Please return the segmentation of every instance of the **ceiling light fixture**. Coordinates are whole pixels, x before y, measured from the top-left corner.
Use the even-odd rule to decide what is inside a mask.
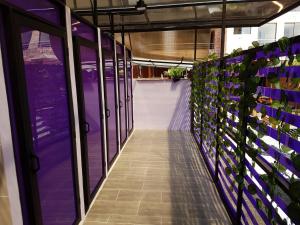
[[[277,12],[278,12],[278,13],[282,11],[284,7],[283,4],[279,3],[281,2],[276,1],[272,1],[273,3],[274,4],[278,6],[279,8]]]
[[[143,0],[139,0],[136,5],[135,7],[137,11],[145,11],[147,7],[147,6]]]

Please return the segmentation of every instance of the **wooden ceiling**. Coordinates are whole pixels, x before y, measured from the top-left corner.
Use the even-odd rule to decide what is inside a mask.
[[[132,50],[134,57],[146,58],[150,59],[173,60],[180,60],[184,57],[184,60],[193,61],[194,57],[195,37],[195,30],[178,30],[176,31],[143,32],[131,33],[125,35],[125,44],[128,48]],[[207,56],[209,50],[210,34],[210,29],[202,29],[197,31],[197,58],[202,58]],[[116,40],[120,43],[122,38],[120,34],[116,34]]]

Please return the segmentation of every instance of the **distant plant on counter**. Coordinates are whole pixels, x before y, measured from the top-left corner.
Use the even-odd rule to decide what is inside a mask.
[[[172,78],[174,82],[179,81],[182,77],[183,79],[183,73],[185,70],[185,68],[175,67],[171,68],[168,71],[168,75]]]

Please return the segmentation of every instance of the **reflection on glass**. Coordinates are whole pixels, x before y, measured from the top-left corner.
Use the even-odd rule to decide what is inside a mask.
[[[260,27],[259,26],[258,33],[258,40],[261,45],[268,43],[273,42],[276,40],[276,30],[277,24],[275,23],[269,23],[264,25]]]
[[[108,133],[107,131],[108,149],[108,159],[110,165],[118,152],[117,140],[116,115],[116,93],[115,84],[116,80],[115,79],[114,56],[113,44],[113,40],[103,33],[101,36],[101,43],[103,51],[103,62],[104,73],[106,92],[106,99],[107,117],[108,115],[107,123],[107,127]]]
[[[120,97],[119,95],[120,101],[120,122],[121,128],[120,126],[121,132],[121,143],[124,143],[126,140],[127,135],[126,132],[126,97],[125,92],[126,82],[125,84],[124,62],[123,57],[124,59],[124,55],[120,55],[118,59],[118,69],[119,81]]]
[[[28,28],[22,28],[22,39],[24,66],[27,89],[31,126],[32,128],[33,153],[39,158],[40,164],[40,169],[37,173],[37,177],[43,224],[46,225],[68,225],[73,224],[77,217],[74,184],[72,145],[72,139],[68,104],[68,98],[64,57],[63,42],[61,38]]]
[[[62,23],[60,14],[61,12],[58,6],[51,1],[49,0],[8,0],[8,2],[17,6],[35,15],[54,23],[58,25],[61,25]]]
[[[89,126],[89,131],[87,134],[87,147],[88,161],[89,179],[89,183],[90,193],[94,192],[103,175],[102,159],[103,159],[102,147],[101,130],[102,125],[101,124],[99,102],[100,104],[99,91],[99,80],[97,62],[97,54],[96,50],[81,46],[80,48],[81,68],[81,76],[83,88],[84,99],[84,103],[85,119]]]
[[[127,51],[127,74],[128,92],[128,111],[128,132],[130,132],[132,130],[133,126],[133,122],[132,115],[133,117],[132,106],[133,102],[132,101],[132,81],[131,66],[131,62],[130,53],[131,52]]]
[[[300,23],[298,22],[296,23],[285,23],[284,26],[284,36],[289,38],[291,37],[300,35]]]
[[[87,39],[91,41],[96,42],[96,34],[95,29],[88,25],[80,21],[73,17],[72,18],[72,33],[73,35],[81,37]]]

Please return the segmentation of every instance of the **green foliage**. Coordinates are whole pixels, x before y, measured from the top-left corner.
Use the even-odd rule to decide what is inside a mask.
[[[256,201],[256,207],[260,209],[262,209],[263,204],[261,200],[262,199],[257,198]]]
[[[300,170],[300,154],[295,155],[297,156],[292,157],[292,161],[294,166],[297,170]]]
[[[296,181],[290,184],[289,192],[292,197],[296,199],[294,200],[300,201],[300,180],[299,180],[297,181]]]
[[[176,67],[172,67],[174,68],[170,68],[168,71],[169,76],[172,78],[181,78],[183,77],[183,73],[185,70],[184,68]]]
[[[282,38],[278,40],[278,44],[281,51],[283,52],[287,50],[290,44],[289,38],[285,37],[282,37]]]
[[[197,103],[196,112],[202,115],[201,118],[202,127],[199,133],[206,142],[209,147],[210,157],[216,157],[212,152],[212,146],[216,149],[219,154],[214,160],[220,160],[217,158],[221,156],[230,164],[225,168],[225,172],[228,176],[235,172],[236,178],[231,185],[232,189],[235,183],[239,188],[245,187],[245,177],[248,172],[245,164],[246,154],[253,159],[252,166],[254,167],[258,154],[267,152],[274,147],[263,137],[271,135],[268,132],[270,126],[277,131],[278,146],[275,146],[278,153],[274,157],[274,162],[271,163],[271,170],[260,176],[268,187],[268,193],[272,203],[279,194],[277,185],[279,173],[289,177],[291,184],[289,194],[293,197],[288,209],[290,218],[296,223],[299,218],[299,204],[300,189],[299,184],[294,175],[286,172],[286,167],[281,164],[281,155],[283,154],[292,160],[295,169],[300,170],[300,155],[280,141],[282,140],[282,132],[296,139],[300,136],[300,129],[291,133],[291,125],[285,122],[285,116],[284,112],[292,113],[292,104],[289,105],[289,100],[283,87],[287,87],[280,82],[283,78],[279,78],[279,73],[286,73],[287,80],[286,83],[292,83],[298,86],[300,82],[300,78],[292,78],[293,74],[288,73],[286,67],[289,66],[300,65],[300,54],[295,55],[291,53],[290,44],[290,39],[284,37],[275,43],[261,47],[268,58],[261,58],[257,59],[255,50],[249,50],[242,61],[218,65],[218,61],[214,56],[201,64],[193,81],[194,88],[192,92],[193,97]],[[271,88],[276,88],[281,89],[280,99],[278,100],[267,98],[261,93],[257,93],[258,87],[265,79],[259,73],[263,67],[276,68],[266,75],[267,84],[271,84]],[[264,208],[262,201],[257,198],[256,203],[257,207],[266,211],[270,224],[276,224],[277,220],[276,216],[277,212],[276,208]],[[233,151],[229,142],[223,139],[225,135],[229,135],[236,143],[236,147]],[[279,48],[281,52],[287,53],[288,59],[283,59],[272,53]],[[254,196],[258,190],[254,184],[249,184],[246,189]],[[246,54],[240,49],[235,49],[230,56],[234,57]],[[267,115],[267,107],[275,109],[271,115]],[[253,42],[251,48],[259,48],[259,42]],[[260,107],[261,116],[256,112],[258,103],[263,106]],[[235,127],[231,126],[228,120],[234,121]],[[235,96],[240,97],[232,100],[230,96]],[[233,157],[236,162],[234,165],[230,157]],[[258,143],[259,148],[254,144]],[[212,124],[217,127],[212,128]]]
[[[287,213],[288,215],[292,220],[295,224],[300,224],[300,204],[295,202],[293,202],[289,204],[287,208]]]
[[[256,47],[254,48],[259,47],[259,42],[257,41],[253,41],[252,43],[253,47]]]
[[[297,54],[296,57],[297,62],[300,62],[300,54]]]
[[[257,192],[256,185],[254,184],[249,184],[247,189],[248,191],[251,195],[255,195]]]
[[[233,172],[232,171],[230,167],[226,167],[225,170],[226,174],[229,175]]]

